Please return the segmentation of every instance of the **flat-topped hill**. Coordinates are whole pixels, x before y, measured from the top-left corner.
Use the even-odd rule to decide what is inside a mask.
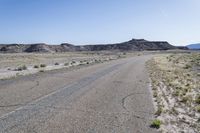
[[[167,50],[174,49],[178,48],[174,46],[165,41],[149,41],[142,39],[132,39],[132,40],[125,42],[113,44],[106,44],[88,45],[84,45],[78,46],[66,43],[65,43],[58,45],[51,45],[43,43],[33,44],[0,44],[0,52],[3,53],[10,53],[33,52],[61,52],[84,51],[96,51],[109,50],[128,51],[134,51],[153,50]]]

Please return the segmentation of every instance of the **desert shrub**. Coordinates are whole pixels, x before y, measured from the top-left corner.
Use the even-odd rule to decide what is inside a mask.
[[[46,64],[40,64],[40,67],[46,67]]]
[[[158,107],[157,112],[156,110],[155,115],[160,116],[163,110],[162,107]]]
[[[25,65],[18,67],[16,70],[18,71],[27,70],[27,69],[26,65]]]
[[[69,64],[70,63],[65,63],[64,66],[68,66]]]
[[[180,94],[180,90],[175,90],[173,94],[175,96],[179,96]]]
[[[186,91],[183,90],[181,94],[181,96],[185,96],[186,95]],[[186,99],[186,98],[187,97],[183,98]]]
[[[44,70],[40,70],[39,72],[44,72]]]
[[[159,94],[155,91],[154,90],[153,97],[157,97],[158,95]]]
[[[77,62],[75,61],[70,62],[73,64],[74,64]]]
[[[183,98],[182,96],[181,102],[186,103],[191,101],[192,99],[192,97],[190,96],[184,96]]]
[[[197,112],[200,113],[200,106],[197,106],[196,109]]]
[[[59,63],[57,62],[53,65],[59,65]]]
[[[161,124],[161,121],[157,119],[156,119],[154,120],[153,120],[150,126],[150,127],[154,128],[158,128],[156,129],[160,128]]]
[[[187,64],[184,66],[184,69],[188,69],[191,68],[191,65]]]
[[[89,62],[85,63],[88,64],[89,64]]]
[[[34,68],[39,68],[39,65],[34,65]]]
[[[195,102],[198,104],[200,104],[200,95],[196,97]]]

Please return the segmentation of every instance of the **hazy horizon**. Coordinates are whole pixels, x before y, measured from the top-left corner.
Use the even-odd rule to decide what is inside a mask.
[[[88,44],[103,44],[118,43],[127,41],[133,38],[138,39],[143,39],[151,41],[168,41],[170,44],[182,46],[190,44],[199,43],[200,39],[198,35],[200,34],[200,25],[199,27],[200,19],[200,0],[170,0],[166,1],[158,0],[152,0],[148,1],[142,0],[112,0],[108,1],[104,0],[83,0],[85,1],[77,0],[72,1],[66,0],[61,0],[57,1],[53,0],[36,0],[32,1],[22,0],[0,0],[0,20],[1,18],[0,27],[1,31],[0,36],[0,44],[21,43],[25,44],[36,43],[59,44],[64,42],[77,45]]]

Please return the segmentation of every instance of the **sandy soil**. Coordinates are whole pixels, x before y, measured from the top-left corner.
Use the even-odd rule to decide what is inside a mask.
[[[43,71],[58,69],[63,68],[67,68],[69,67],[81,65],[98,63],[116,59],[117,59],[122,57],[126,55],[124,53],[116,52],[117,53],[109,52],[86,52],[69,52],[65,53],[46,53],[42,54],[38,53],[37,54],[29,53],[31,54],[26,53],[10,54],[0,54],[0,79],[4,79],[13,78],[21,75],[25,75],[32,74]],[[40,67],[41,63],[45,65],[45,67]],[[24,67],[26,68],[23,70],[19,70]],[[34,67],[36,66],[37,68]]]
[[[198,73],[199,73],[200,59],[200,53],[193,53],[185,54],[170,54],[160,55],[153,58],[148,64],[150,71],[154,99],[157,109],[155,113],[156,118],[162,121],[161,127],[159,130],[165,133],[175,133],[179,132],[184,133],[199,133],[200,131],[200,102],[198,102],[200,91],[200,79]]]

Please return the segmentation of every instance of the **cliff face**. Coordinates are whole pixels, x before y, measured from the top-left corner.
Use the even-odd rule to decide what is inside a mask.
[[[177,47],[171,45],[167,42],[159,41],[147,41],[143,39],[132,39],[132,40],[125,42],[113,44],[106,44],[90,45],[76,46],[71,44],[65,43],[64,43],[60,45],[50,45],[42,43],[36,44],[0,44],[0,52],[7,53],[12,53],[31,52],[54,52],[81,51],[95,51],[110,50],[129,51],[134,51],[153,50],[163,50],[176,49]]]

